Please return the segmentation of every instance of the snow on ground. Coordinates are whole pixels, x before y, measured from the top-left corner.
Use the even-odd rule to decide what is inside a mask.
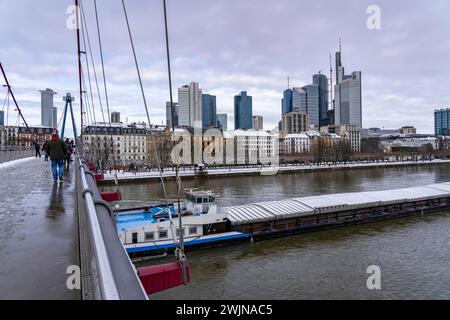
[[[27,157],[29,158],[25,158],[11,161],[2,163],[0,163],[0,169],[5,169],[16,165],[21,163],[29,161],[33,159],[37,159],[34,157]]]
[[[208,176],[253,173],[260,173],[263,175],[269,173],[266,171],[275,171],[278,169],[279,172],[298,171],[304,171],[322,169],[347,168],[355,168],[362,167],[366,168],[388,166],[400,166],[420,164],[426,163],[427,164],[431,162],[402,161],[402,162],[357,163],[330,165],[306,165],[298,166],[292,165],[275,168],[266,167],[262,168],[244,168],[222,169],[208,169]],[[156,171],[148,172],[137,172],[136,174],[129,172],[124,172],[120,171],[116,174],[119,180],[155,178],[159,178],[160,174]],[[194,170],[186,170],[180,169],[180,177],[196,176]],[[165,177],[175,177],[175,172],[171,170],[165,170],[162,175]],[[104,174],[105,180],[113,180],[115,175],[113,171]],[[450,160],[435,160],[430,163],[450,163]]]

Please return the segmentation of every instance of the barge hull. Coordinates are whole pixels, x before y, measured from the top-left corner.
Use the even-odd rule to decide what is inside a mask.
[[[418,214],[425,214],[450,209],[450,197],[428,200],[430,205],[423,205],[425,201],[407,202],[402,204],[347,211],[326,213],[301,217],[282,219],[275,221],[259,223],[251,223],[231,227],[236,231],[246,233],[251,235],[253,240],[263,240],[316,231],[334,229],[342,227],[400,218]]]

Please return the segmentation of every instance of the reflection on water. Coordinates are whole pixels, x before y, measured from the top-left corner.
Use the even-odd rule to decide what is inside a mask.
[[[191,267],[192,283],[188,286],[173,289],[150,297],[154,299],[314,299],[383,299],[450,298],[450,273],[449,246],[450,212],[441,212],[430,215],[406,218],[276,239],[228,247],[187,253]],[[290,174],[273,176],[257,176],[183,181],[183,188],[191,187],[212,190],[219,195],[219,205],[226,206],[317,194],[385,189],[424,185],[439,182],[450,181],[450,165],[432,167],[381,169]],[[158,183],[143,183],[120,186],[124,199],[140,199],[153,200],[161,197],[162,189]],[[371,265],[379,265],[382,273],[382,290],[371,291],[366,288],[367,268]],[[175,194],[175,185],[171,181],[167,186],[170,194]],[[168,257],[161,260],[146,263],[168,262],[172,258]]]

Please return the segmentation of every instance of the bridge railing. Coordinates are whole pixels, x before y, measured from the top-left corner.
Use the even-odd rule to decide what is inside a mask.
[[[13,146],[0,146],[0,163],[8,162],[11,161],[25,158],[34,156],[35,152],[34,148],[30,148]]]
[[[81,157],[77,156],[78,168],[76,178],[78,215],[79,225],[79,235],[82,299],[91,300],[144,300],[148,298],[137,275],[136,270],[118,237],[109,205],[102,200],[93,175],[89,170],[87,164]]]

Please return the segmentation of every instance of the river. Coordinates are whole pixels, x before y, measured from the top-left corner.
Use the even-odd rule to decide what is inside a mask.
[[[450,299],[450,211],[361,225],[215,249],[187,253],[191,268],[191,282],[188,286],[176,288],[151,296],[151,299],[443,299]],[[218,206],[226,206],[320,194],[392,189],[450,181],[450,165],[439,166],[349,170],[328,172],[312,172],[266,176],[244,176],[183,181],[183,188],[196,188],[211,190],[218,194]],[[162,196],[162,188],[158,182],[134,183],[119,186],[123,199],[134,200],[155,200]],[[369,290],[366,284],[368,277],[367,268],[373,264],[381,268],[381,290]],[[171,180],[167,185],[169,196],[175,197],[175,185]],[[146,264],[173,261],[170,257]]]

